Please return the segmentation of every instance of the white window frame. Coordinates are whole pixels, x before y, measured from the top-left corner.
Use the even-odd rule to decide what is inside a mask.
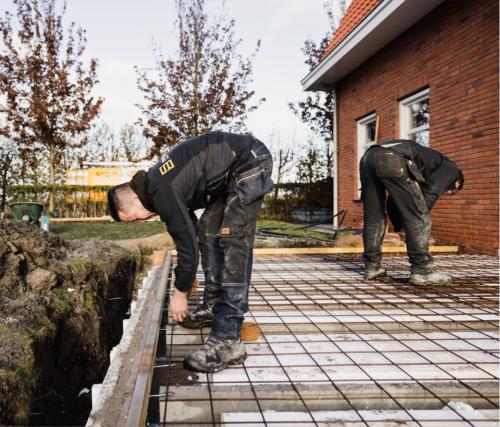
[[[370,146],[377,141],[367,141],[367,125],[374,122],[376,127],[377,116],[375,112],[363,117],[357,121],[357,164],[358,166],[356,176],[357,174],[357,185],[356,198],[358,201],[361,197],[361,182],[359,174],[359,167],[360,161],[366,150]]]
[[[429,87],[419,92],[407,97],[400,101],[400,139],[412,139],[411,135],[425,130],[429,131],[430,127],[429,123],[425,125],[415,128],[411,128],[410,124],[411,118],[411,105],[417,102],[421,101],[425,99],[429,99]],[[429,147],[430,145],[430,138],[429,140]]]

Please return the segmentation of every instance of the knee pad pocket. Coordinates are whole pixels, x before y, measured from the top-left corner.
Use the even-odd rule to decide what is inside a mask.
[[[241,202],[247,205],[258,199],[262,198],[267,194],[271,192],[273,187],[273,182],[271,177],[272,169],[272,158],[268,155],[264,155],[258,158],[257,166],[256,166],[244,171],[237,171],[234,175],[234,182],[237,194]]]

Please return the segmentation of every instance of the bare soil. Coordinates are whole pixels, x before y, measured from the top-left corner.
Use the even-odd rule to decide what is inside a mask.
[[[133,251],[142,250],[146,249],[149,250],[158,250],[173,249],[174,247],[173,239],[171,237],[167,232],[165,232],[146,237],[127,239],[115,240],[114,243],[119,246],[125,249]]]
[[[135,278],[141,267],[141,257],[107,241],[92,239],[65,242],[55,235],[24,222],[0,221],[0,424],[19,425],[84,425],[90,409],[90,395],[79,391],[102,381],[109,365],[109,352],[119,341],[122,334],[122,320],[126,317],[133,294]]]

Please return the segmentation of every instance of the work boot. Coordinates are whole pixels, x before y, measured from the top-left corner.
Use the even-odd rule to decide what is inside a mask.
[[[225,368],[229,365],[234,365],[242,363],[246,359],[247,355],[244,345],[240,339],[223,339],[210,335],[200,349],[186,356],[184,360],[184,368],[198,372],[216,372]]]
[[[436,272],[426,274],[422,274],[412,273],[409,279],[409,283],[418,286],[433,285],[450,284],[453,280],[452,276],[444,273]]]
[[[181,324],[184,328],[193,329],[201,328],[207,326],[211,326],[213,321],[214,314],[213,313],[213,305],[204,305],[202,304],[195,310],[189,313]]]
[[[379,267],[377,268],[368,268],[365,270],[364,277],[365,280],[373,280],[377,278],[386,276],[386,269]]]

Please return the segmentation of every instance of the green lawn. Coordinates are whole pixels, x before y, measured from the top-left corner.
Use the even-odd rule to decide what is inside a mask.
[[[109,222],[77,223],[60,223],[50,224],[50,231],[57,234],[62,238],[68,240],[95,237],[100,237],[104,239],[114,240],[125,239],[130,239],[150,236],[156,234],[165,232],[166,228],[164,223],[160,221],[150,221],[146,222],[117,223]]]
[[[148,222],[116,223],[110,222],[76,223],[56,223],[50,225],[50,231],[57,234],[64,239],[68,240],[95,237],[112,240],[137,238],[150,236],[156,234],[165,232],[166,228],[163,222],[159,221],[150,221]],[[275,230],[282,232],[291,232],[298,237],[314,237],[325,238],[324,234],[315,232],[308,229],[302,230],[292,231],[297,225],[281,221],[274,221],[264,220],[258,222],[257,227],[263,227],[267,228],[274,227],[284,227],[284,230]]]

